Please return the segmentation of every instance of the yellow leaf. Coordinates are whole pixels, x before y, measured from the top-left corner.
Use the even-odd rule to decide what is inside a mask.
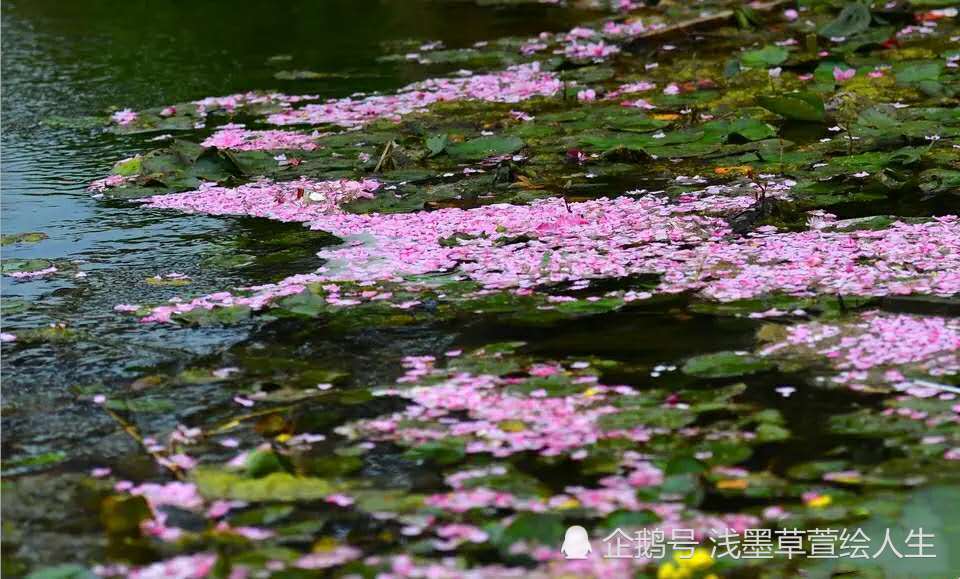
[[[720,480],[716,482],[716,488],[722,490],[741,490],[746,489],[749,485],[749,481],[746,479],[728,479],[724,480]]]
[[[506,420],[508,421],[503,421],[498,424],[499,429],[505,432],[520,432],[526,430],[526,426],[525,423],[519,420]]]

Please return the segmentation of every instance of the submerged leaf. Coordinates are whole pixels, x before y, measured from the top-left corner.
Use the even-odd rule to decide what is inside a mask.
[[[799,92],[795,93],[788,93],[777,96],[758,96],[758,102],[762,107],[790,120],[817,122],[823,121],[825,116],[824,104],[821,96],[808,92]]]
[[[860,2],[851,2],[843,8],[837,18],[830,22],[819,30],[820,35],[827,38],[846,37],[865,31],[869,27],[871,20],[871,16],[870,9],[864,4]]]

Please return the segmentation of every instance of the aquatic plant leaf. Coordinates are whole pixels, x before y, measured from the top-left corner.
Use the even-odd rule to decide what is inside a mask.
[[[54,266],[53,262],[45,259],[20,259],[12,258],[0,260],[0,272],[5,273],[21,271],[28,272],[32,272],[44,270]]]
[[[48,238],[47,234],[40,232],[23,232],[25,233],[9,234],[4,234],[0,235],[0,245],[7,245],[19,243],[36,243]]]
[[[906,84],[911,83],[920,83],[924,81],[938,81],[945,65],[939,62],[909,62],[900,64],[895,67],[895,76],[898,83]]]
[[[52,567],[45,568],[32,572],[25,577],[28,579],[96,579],[98,576],[88,569],[79,564],[65,564]]]
[[[680,428],[694,421],[697,416],[692,412],[676,408],[649,407],[651,408],[633,408],[614,414],[605,415],[598,420],[598,425],[604,430],[617,430],[643,427]]]
[[[524,140],[514,136],[487,136],[466,141],[447,145],[445,150],[448,155],[458,160],[478,160],[493,156],[515,153],[524,146]]]
[[[52,451],[31,456],[7,459],[3,461],[2,466],[3,474],[8,476],[27,472],[34,469],[38,469],[62,462],[67,459],[66,453],[59,451]]]
[[[164,188],[168,190],[184,190],[198,187],[202,181],[220,181],[236,175],[240,172],[230,158],[214,149],[208,149],[198,144],[176,139],[170,146],[147,153],[139,161],[139,168],[135,164],[122,168],[127,173],[136,168],[136,182],[141,185],[147,185],[153,194],[164,192]],[[132,197],[139,193],[136,187],[118,187],[105,190],[105,195],[112,197]],[[134,190],[133,194],[126,189]]]
[[[734,352],[719,352],[697,356],[688,360],[682,368],[683,372],[690,375],[706,378],[713,378],[732,377],[756,373],[771,369],[773,365],[770,361],[745,354],[741,354]]]
[[[315,317],[324,313],[328,312],[330,308],[324,297],[313,291],[309,287],[300,293],[285,297],[277,301],[278,307],[284,312],[311,317]]]
[[[919,174],[919,188],[929,195],[940,193],[950,193],[957,194],[960,190],[960,171],[947,169],[929,169]]]
[[[591,83],[604,81],[614,77],[615,73],[614,69],[608,66],[588,66],[564,73],[564,79],[576,81],[579,83]]]
[[[758,96],[757,101],[762,107],[774,113],[791,120],[815,122],[823,122],[825,115],[824,102],[819,95],[809,92],[799,92],[795,93],[787,93],[776,96]]]
[[[107,401],[106,406],[113,410],[134,412],[137,413],[153,413],[170,412],[176,409],[176,405],[171,401],[166,399],[150,397],[139,398],[127,400],[112,399]]]
[[[777,134],[776,129],[767,123],[756,119],[744,117],[731,121],[714,121],[704,124],[704,141],[727,141],[732,136],[737,135],[748,141],[756,141],[770,138]]]
[[[466,444],[465,440],[451,437],[440,440],[423,443],[417,445],[406,452],[405,456],[413,460],[424,461],[431,461],[440,464],[452,464],[458,462],[463,459],[466,453]]]
[[[776,66],[786,61],[789,57],[789,51],[783,47],[774,45],[770,45],[759,49],[745,52],[740,56],[740,61],[743,66],[754,68],[762,68]]]
[[[125,535],[136,536],[140,534],[140,525],[143,521],[152,518],[152,512],[144,496],[132,496],[116,495],[105,498],[101,506],[100,519],[107,532],[112,535]]]
[[[281,80],[315,80],[335,78],[344,78],[350,76],[343,73],[323,72],[319,72],[308,70],[282,70],[274,73],[274,78]]]
[[[661,520],[654,512],[645,509],[638,511],[630,511],[622,510],[611,513],[603,523],[603,527],[610,530],[619,529],[636,529],[654,525]]]
[[[811,568],[811,575],[826,577],[839,570],[846,573],[872,571],[883,577],[953,577],[960,566],[960,493],[955,486],[938,485],[916,490],[905,497],[889,493],[884,493],[875,497],[865,510],[871,513],[871,517],[857,525],[877,543],[882,543],[888,532],[898,552],[910,556],[898,557],[888,549],[881,556],[861,561],[851,560],[822,560]],[[924,550],[925,557],[917,557],[917,549],[904,543],[908,534],[920,528],[925,535],[924,542],[931,546]]]
[[[351,490],[351,495],[355,500],[357,509],[372,513],[393,512],[398,513],[413,512],[423,507],[423,496],[402,490],[388,490],[379,489],[375,490]]]
[[[252,452],[247,458],[245,465],[246,469],[246,476],[250,478],[261,478],[275,472],[286,472],[288,460],[282,460],[278,454],[269,450],[257,450]]]
[[[520,513],[495,541],[498,545],[504,548],[508,548],[512,545],[524,541],[552,546],[561,544],[566,527],[560,515],[550,514]]]
[[[201,326],[216,325],[226,325],[233,324],[248,319],[252,313],[250,306],[240,305],[221,307],[210,309],[199,308],[176,314],[175,319],[184,324]]]
[[[208,468],[197,468],[192,474],[192,478],[202,495],[209,499],[225,499],[255,502],[272,501],[282,502],[320,500],[342,489],[342,486],[325,479],[310,477],[300,477],[284,472],[273,472],[261,478],[252,479],[230,472]]]
[[[837,17],[827,24],[819,29],[818,33],[825,38],[847,37],[865,31],[869,27],[871,20],[871,14],[868,6],[860,2],[852,2],[845,5]]]
[[[448,138],[446,134],[438,134],[430,136],[426,140],[426,144],[432,156],[439,155],[447,146],[448,142]]]

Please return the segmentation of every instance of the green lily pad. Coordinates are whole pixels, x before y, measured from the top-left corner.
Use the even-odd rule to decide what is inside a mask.
[[[0,260],[0,270],[3,273],[18,272],[16,271],[31,272],[40,271],[53,266],[53,262],[45,259],[38,259],[6,259]]]
[[[870,10],[867,5],[858,1],[846,4],[837,17],[826,25],[819,29],[819,34],[825,38],[847,37],[864,31],[870,26],[871,18]]]
[[[48,238],[47,234],[40,232],[23,232],[25,233],[9,234],[3,234],[0,238],[0,245],[7,245],[19,243],[36,243]]]
[[[786,48],[774,45],[769,45],[761,49],[748,51],[743,53],[740,58],[741,64],[748,67],[755,68],[765,68],[779,65],[786,61],[789,57],[789,52]]]
[[[49,567],[35,571],[27,575],[27,579],[96,579],[98,576],[88,569],[80,565],[74,564],[65,564],[52,567]]]
[[[764,108],[787,119],[793,120],[815,122],[822,122],[825,117],[825,110],[823,100],[819,95],[809,92],[798,92],[772,96],[761,96],[757,98],[758,104]]]
[[[326,479],[296,476],[285,472],[273,472],[261,478],[248,478],[230,472],[208,468],[197,468],[192,474],[192,478],[202,495],[209,499],[224,499],[254,502],[274,501],[283,502],[321,500],[327,496],[342,490],[343,486]]]
[[[702,355],[689,359],[682,368],[683,372],[690,375],[706,378],[716,378],[733,377],[767,371],[773,367],[773,362],[747,354],[741,354],[728,351]]]
[[[520,150],[524,145],[523,139],[513,136],[486,136],[458,143],[448,144],[445,150],[448,155],[458,160],[480,160],[488,157],[514,153]]]

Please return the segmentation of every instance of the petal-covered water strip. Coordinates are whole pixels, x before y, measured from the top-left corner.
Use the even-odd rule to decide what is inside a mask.
[[[730,301],[772,294],[871,296],[922,294],[948,297],[960,291],[960,225],[954,216],[914,224],[898,222],[883,230],[779,232],[770,226],[745,237],[736,237],[722,215],[752,207],[756,199],[719,186],[689,193],[673,201],[657,195],[627,196],[574,203],[550,198],[521,206],[496,204],[467,210],[452,208],[405,214],[350,214],[337,210],[336,204],[372,190],[373,184],[300,182],[290,184],[259,184],[232,189],[216,187],[148,199],[149,206],[215,214],[251,215],[287,221],[299,221],[347,240],[346,246],[323,251],[317,254],[330,262],[315,273],[256,288],[251,296],[221,295],[154,309],[151,320],[166,320],[173,313],[219,305],[255,304],[258,309],[275,297],[292,293],[306,282],[395,280],[432,273],[448,273],[477,282],[484,290],[509,290],[526,294],[548,285],[651,274],[662,276],[657,291],[672,293],[691,291],[710,299]],[[788,187],[768,182],[767,188],[786,196]],[[314,204],[306,200],[315,197],[324,201]]]

